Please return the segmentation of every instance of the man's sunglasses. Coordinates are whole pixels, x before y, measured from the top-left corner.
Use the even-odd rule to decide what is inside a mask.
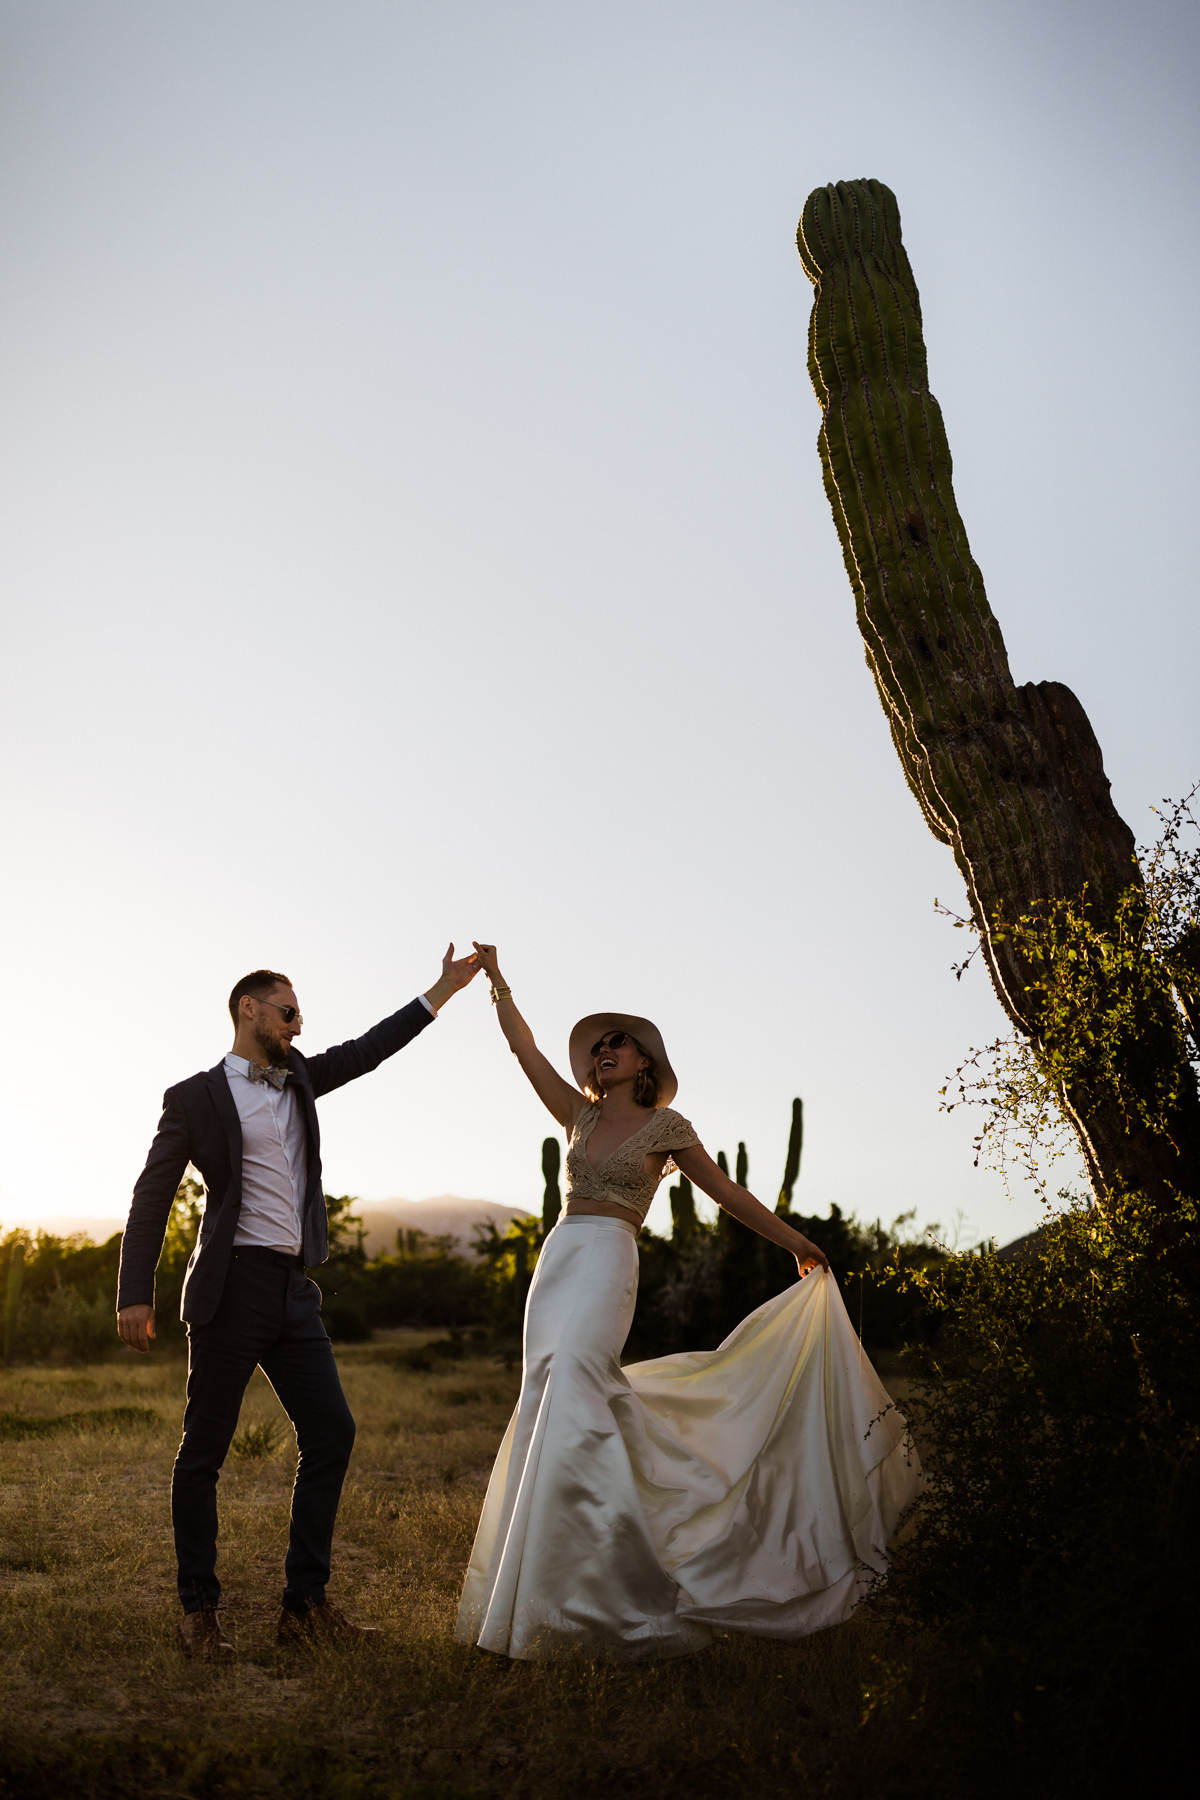
[[[623,1031],[618,1030],[604,1036],[592,1046],[589,1054],[593,1059],[599,1055],[605,1050],[619,1050],[627,1044],[631,1044],[641,1052],[641,1047],[631,1035]]]
[[[271,1005],[281,1012],[284,1022],[289,1024],[302,1017],[296,1006],[279,1004],[265,997],[257,996],[252,996],[257,1002]]]

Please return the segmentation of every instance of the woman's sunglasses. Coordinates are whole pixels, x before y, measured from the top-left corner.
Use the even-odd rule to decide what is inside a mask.
[[[589,1054],[593,1059],[599,1055],[605,1050],[619,1050],[627,1044],[631,1044],[640,1051],[641,1047],[631,1035],[619,1030],[605,1035],[592,1046]]]

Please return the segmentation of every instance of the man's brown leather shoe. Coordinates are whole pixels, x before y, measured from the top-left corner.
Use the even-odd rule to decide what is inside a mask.
[[[216,1609],[207,1607],[184,1614],[179,1626],[179,1635],[184,1655],[191,1659],[209,1661],[223,1661],[231,1659],[236,1655],[235,1646],[224,1636]]]
[[[282,1610],[277,1627],[277,1639],[279,1643],[309,1647],[326,1647],[347,1648],[364,1643],[377,1634],[379,1629],[353,1623],[337,1608],[325,1600],[310,1605],[303,1611]]]

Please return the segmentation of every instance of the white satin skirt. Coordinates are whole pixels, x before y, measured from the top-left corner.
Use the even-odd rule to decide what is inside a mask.
[[[615,1218],[561,1218],[545,1241],[527,1299],[522,1390],[493,1469],[466,1577],[455,1634],[458,1640],[518,1659],[548,1658],[569,1644],[624,1660],[689,1653],[725,1629],[791,1639],[843,1621],[885,1565],[886,1544],[922,1478],[906,1427],[861,1348],[833,1278],[817,1270],[754,1312],[714,1351],[677,1354],[621,1368],[617,1359],[633,1318],[639,1256],[633,1229]]]

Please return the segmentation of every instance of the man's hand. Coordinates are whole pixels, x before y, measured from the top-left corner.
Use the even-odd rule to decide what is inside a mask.
[[[454,957],[454,946],[451,941],[443,959],[441,975],[426,993],[426,997],[436,1012],[455,993],[467,985],[479,972],[480,964],[477,955],[473,953],[456,961]]]
[[[119,1334],[126,1345],[142,1353],[148,1352],[149,1341],[156,1337],[153,1306],[142,1303],[119,1309],[117,1316],[117,1327]]]

